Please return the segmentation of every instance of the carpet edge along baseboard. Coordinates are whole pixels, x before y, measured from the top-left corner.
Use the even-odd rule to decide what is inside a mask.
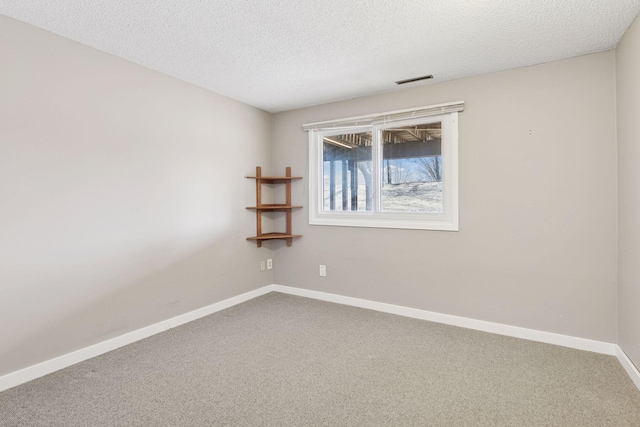
[[[640,373],[617,344],[513,326],[395,305],[288,286],[272,284],[224,300],[122,335],[19,370],[0,377],[0,392],[97,356],[170,329],[206,316],[271,292],[278,292],[403,316],[518,338],[603,354],[616,356],[637,387],[640,389]]]

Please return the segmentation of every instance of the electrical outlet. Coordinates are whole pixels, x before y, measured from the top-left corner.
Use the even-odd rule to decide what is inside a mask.
[[[261,271],[265,271],[266,267],[265,265],[265,261],[261,261],[260,264],[260,269]]]
[[[326,266],[324,265],[320,265],[319,268],[319,275],[322,277],[326,277]]]
[[[272,259],[268,259],[267,262],[267,269],[271,269],[273,268],[273,264]]]

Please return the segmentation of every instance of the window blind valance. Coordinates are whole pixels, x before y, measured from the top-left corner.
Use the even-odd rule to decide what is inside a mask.
[[[450,103],[386,112],[335,120],[325,121],[307,124],[303,125],[303,131],[325,130],[347,128],[352,129],[360,127],[369,127],[373,125],[386,124],[413,118],[421,118],[456,112],[462,112],[464,109],[464,101],[460,101]]]

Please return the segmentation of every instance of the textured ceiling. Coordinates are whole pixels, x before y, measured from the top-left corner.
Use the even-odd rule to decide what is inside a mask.
[[[1,0],[1,13],[246,103],[274,112],[397,89],[395,81],[433,73],[436,79],[402,86],[421,85],[514,68],[613,49],[640,9],[640,0],[292,0],[80,0]]]

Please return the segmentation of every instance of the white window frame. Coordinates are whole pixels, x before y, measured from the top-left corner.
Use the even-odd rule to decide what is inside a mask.
[[[309,132],[309,225],[315,225],[411,229],[451,231],[459,231],[458,216],[458,113],[464,109],[464,102],[458,102],[421,108],[397,111],[306,125],[302,127]],[[386,128],[431,123],[442,122],[442,164],[443,176],[442,185],[443,213],[407,212],[384,212],[381,208],[381,131]],[[366,132],[371,130],[373,140],[372,149],[373,177],[373,211],[323,211],[323,138],[342,134]]]

